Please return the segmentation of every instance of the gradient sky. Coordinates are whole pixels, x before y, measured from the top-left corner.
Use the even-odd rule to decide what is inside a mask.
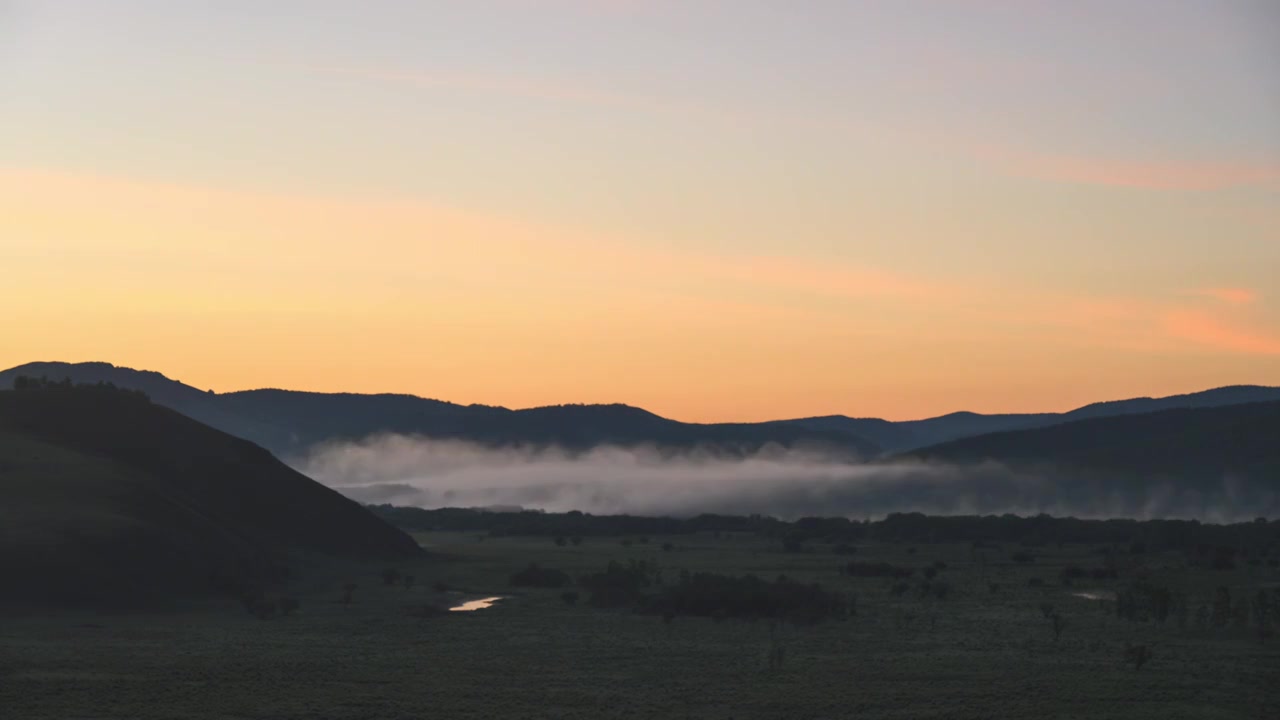
[[[831,413],[904,419],[948,412],[1062,410],[1099,399],[1176,393],[1235,383],[1280,384],[1280,6],[1272,0],[883,0],[349,0],[219,0],[0,0],[0,367],[36,360],[101,360],[164,372],[199,387],[409,392],[453,401],[525,406],[565,402],[628,402],[683,420],[752,420]]]

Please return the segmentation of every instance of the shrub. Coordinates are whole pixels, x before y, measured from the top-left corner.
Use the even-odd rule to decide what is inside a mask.
[[[1055,613],[1050,617],[1055,642],[1059,641],[1061,635],[1065,627],[1066,623],[1064,619],[1059,615]]]
[[[753,575],[735,577],[709,573],[697,573],[643,601],[641,611],[647,613],[709,617],[720,620],[734,618],[785,620],[802,624],[812,624],[834,617],[845,617],[849,608],[843,595],[827,591],[818,583],[805,584],[780,575],[772,583]]]
[[[621,607],[637,604],[642,598],[644,589],[650,585],[650,570],[647,563],[633,561],[625,565],[612,560],[605,571],[586,575],[579,579],[579,585],[591,592],[590,602],[594,607],[608,608]]]
[[[920,584],[919,592],[921,597],[931,597],[940,600],[945,600],[948,596],[950,592],[950,584],[944,581],[927,581]]]
[[[1137,671],[1152,658],[1152,653],[1149,647],[1143,643],[1139,645],[1126,645],[1125,654],[1125,661],[1134,665],[1135,671]]]
[[[524,587],[559,588],[570,584],[570,577],[562,571],[554,569],[541,567],[535,563],[530,563],[526,568],[510,575],[510,585]]]
[[[845,573],[852,577],[878,577],[907,578],[914,574],[914,570],[907,568],[892,565],[886,562],[860,562],[854,561],[845,566]]]

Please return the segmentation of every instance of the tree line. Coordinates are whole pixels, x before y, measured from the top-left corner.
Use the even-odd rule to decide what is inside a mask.
[[[1191,520],[1100,520],[1042,515],[931,516],[918,513],[895,513],[879,520],[857,520],[841,517],[806,517],[791,521],[760,515],[741,516],[704,514],[683,518],[622,515],[596,515],[576,511],[560,513],[533,510],[503,511],[463,508],[426,509],[373,504],[369,509],[392,524],[409,531],[447,531],[485,533],[492,536],[535,536],[588,538],[713,533],[725,534],[746,533],[778,539],[794,551],[802,551],[805,543],[844,543],[874,541],[920,543],[947,542],[1016,544],[1027,547],[1068,543],[1107,544],[1135,554],[1175,550],[1198,556],[1222,570],[1242,561],[1259,561],[1263,552],[1280,545],[1280,520],[1257,519],[1249,522],[1214,524]]]

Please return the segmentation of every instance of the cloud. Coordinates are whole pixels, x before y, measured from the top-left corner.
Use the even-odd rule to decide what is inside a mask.
[[[978,158],[1016,176],[1050,181],[1099,186],[1171,191],[1207,191],[1246,187],[1280,187],[1280,164],[1272,163],[1170,161],[1160,162],[1144,162],[1110,158],[1092,157],[1025,151],[988,145],[979,147],[976,152]]]
[[[1180,309],[1167,312],[1163,318],[1163,326],[1170,336],[1222,351],[1256,355],[1280,355],[1280,334],[1263,329],[1247,326],[1236,321],[1223,320],[1206,311],[1191,309]]]
[[[577,510],[594,513],[686,516],[704,512],[740,514],[760,513],[787,518],[810,516],[879,517],[889,513],[917,511],[940,514],[1037,513],[1091,517],[1253,517],[1277,505],[1276,493],[1239,482],[1227,488],[1210,483],[1195,490],[1126,477],[1123,482],[1046,469],[1016,470],[992,462],[966,467],[924,463],[858,464],[817,452],[766,448],[751,456],[727,458],[705,449],[674,453],[651,447],[625,448],[608,446],[577,454],[553,447],[488,447],[457,441],[382,434],[359,442],[322,445],[294,463],[301,471],[359,501],[430,507],[519,507],[561,511]]]
[[[1233,305],[1250,305],[1256,302],[1258,297],[1257,293],[1251,289],[1241,288],[1220,287],[1218,288],[1207,288],[1193,291],[1192,294],[1214,299],[1221,302]]]
[[[1147,352],[1175,353],[1186,350],[1189,346],[1242,355],[1270,355],[1280,353],[1280,334],[1265,325],[1251,309],[1259,300],[1258,292],[1247,288],[1224,287],[1191,290],[1178,295],[1151,298],[1133,297],[1059,298],[1039,308],[1032,302],[1014,313],[1024,312],[1033,318],[1039,316],[1046,325],[1067,330],[1074,337],[1110,348]]]
[[[586,86],[541,78],[450,72],[435,72],[391,69],[318,66],[309,69],[321,73],[384,82],[393,82],[419,88],[460,90],[507,95],[546,100],[566,101],[634,110],[655,111],[667,110],[669,106],[653,99],[591,88]]]

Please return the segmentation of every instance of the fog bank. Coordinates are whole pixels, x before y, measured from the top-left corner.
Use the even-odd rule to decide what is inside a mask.
[[[352,443],[331,443],[318,446],[291,463],[304,473],[358,501],[430,508],[512,506],[560,512],[578,510],[590,513],[687,516],[705,512],[729,514],[766,514],[786,519],[809,515],[877,518],[892,512],[922,512],[930,514],[1050,514],[1082,517],[1187,518],[1225,522],[1278,513],[1280,498],[1274,491],[1227,477],[1191,487],[1135,478],[1088,476],[1048,468],[1014,469],[993,463],[965,466],[901,462],[860,464],[813,450],[790,450],[772,445],[745,457],[730,457],[708,450],[675,451],[650,447],[627,448],[604,446],[579,454],[552,447],[488,447],[469,442],[383,435]]]

